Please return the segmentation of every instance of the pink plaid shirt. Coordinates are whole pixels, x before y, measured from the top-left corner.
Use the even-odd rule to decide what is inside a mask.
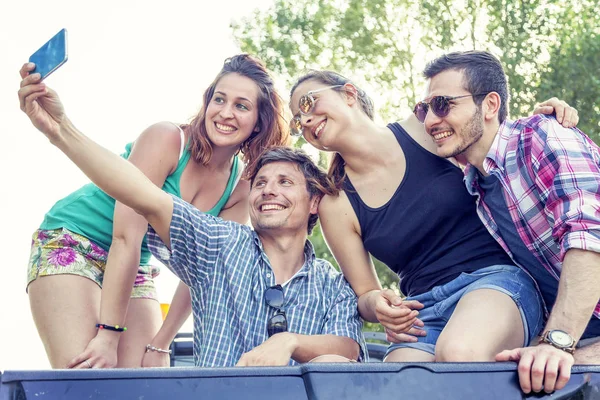
[[[533,253],[548,272],[548,279],[559,279],[562,263],[566,252],[572,248],[600,252],[600,148],[580,130],[563,128],[553,117],[538,115],[514,121],[505,121],[501,126],[483,164],[486,173],[497,176],[504,189],[504,196],[517,231],[527,248]],[[481,190],[478,184],[476,168],[469,164],[465,170],[465,182],[470,193],[477,197],[477,211],[489,231],[511,257],[511,252],[501,237],[489,209],[481,196]],[[600,301],[595,308],[594,315],[600,319]]]

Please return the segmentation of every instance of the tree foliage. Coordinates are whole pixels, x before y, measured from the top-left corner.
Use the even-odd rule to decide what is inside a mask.
[[[267,13],[256,12],[252,17],[232,23],[232,28],[242,50],[257,55],[290,86],[298,76],[310,68],[334,70],[352,78],[357,84],[373,90],[370,94],[379,102],[379,116],[385,120],[392,120],[407,115],[421,96],[425,81],[420,74],[426,62],[448,51],[474,49],[489,50],[500,58],[508,75],[511,93],[510,114],[514,117],[530,114],[536,102],[557,96],[578,108],[581,119],[579,127],[596,141],[600,142],[600,18],[596,9],[598,0],[575,0],[568,3],[557,0],[400,0],[276,0]],[[319,256],[333,261],[317,229],[312,238]],[[395,281],[386,267],[378,262],[377,271],[385,286],[393,285]]]

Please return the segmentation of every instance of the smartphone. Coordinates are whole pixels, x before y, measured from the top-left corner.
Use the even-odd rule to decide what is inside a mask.
[[[41,80],[43,80],[67,61],[68,57],[67,50],[67,29],[62,29],[39,49],[29,57],[29,62],[35,63],[35,69],[30,73],[41,73]]]

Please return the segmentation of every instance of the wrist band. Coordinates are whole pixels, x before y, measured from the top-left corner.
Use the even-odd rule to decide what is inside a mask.
[[[152,344],[147,344],[146,348],[146,352],[156,352],[160,353],[171,354],[172,352],[170,349],[168,350],[161,349],[151,345]]]
[[[113,326],[105,324],[96,324],[96,328],[101,329],[105,329],[118,332],[124,332],[128,329],[126,327],[122,327],[118,325]]]

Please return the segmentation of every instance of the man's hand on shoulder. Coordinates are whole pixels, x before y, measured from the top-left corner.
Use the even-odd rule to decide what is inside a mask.
[[[511,361],[518,362],[518,372],[520,385],[524,393],[537,392],[543,390],[548,393],[561,389],[565,386],[570,378],[571,372],[571,368],[574,363],[574,356],[565,351],[557,348],[549,344],[543,343],[536,346],[506,350],[496,355],[496,361]]]
[[[291,357],[297,346],[297,340],[294,334],[286,332],[275,334],[259,346],[242,355],[236,366],[287,366]]]

